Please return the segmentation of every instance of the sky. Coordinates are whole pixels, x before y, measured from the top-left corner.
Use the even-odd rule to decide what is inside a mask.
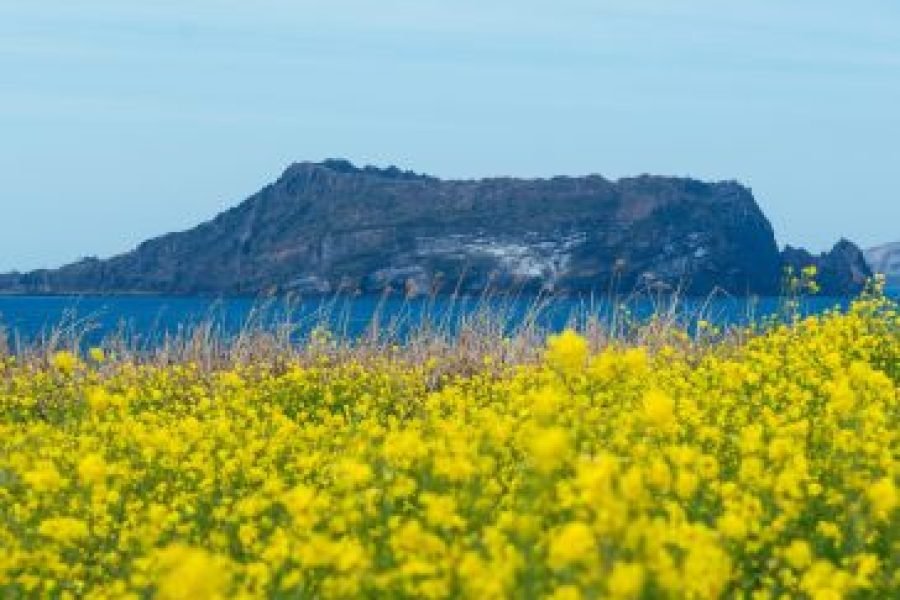
[[[739,181],[750,187],[773,224],[778,241],[822,251],[843,236],[867,246],[900,239],[900,4],[894,0],[608,0],[144,0],[0,0],[0,271],[55,266],[86,256],[108,256],[127,250],[148,237],[190,227],[235,204],[276,178],[290,162],[341,156],[359,164],[394,165],[447,178],[601,174],[612,179],[644,173]]]

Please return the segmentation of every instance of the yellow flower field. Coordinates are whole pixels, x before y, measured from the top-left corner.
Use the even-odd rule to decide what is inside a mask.
[[[435,361],[416,364],[385,358],[381,364],[245,365],[213,372],[191,364],[130,364],[96,351],[83,358],[61,352],[45,364],[7,359],[0,363],[0,597],[7,598],[337,598],[341,597],[478,598],[887,598],[900,596],[900,322],[895,306],[877,297],[857,302],[851,310],[770,327],[740,343],[710,344],[700,349],[609,347],[594,353],[584,338],[570,331],[550,338],[541,363],[485,368],[481,374],[435,377]]]

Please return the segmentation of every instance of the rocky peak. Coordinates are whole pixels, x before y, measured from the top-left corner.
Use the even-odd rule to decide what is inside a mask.
[[[872,272],[861,249],[851,241],[841,238],[830,251],[817,255],[813,255],[805,249],[786,246],[782,254],[782,259],[785,267],[789,267],[798,272],[807,266],[815,266],[818,272],[817,279],[822,295],[843,295],[848,293],[857,293],[862,290],[867,279],[872,276]]]
[[[285,170],[279,180],[291,180],[299,178],[309,177],[314,174],[329,176],[361,176],[392,180],[423,181],[432,180],[436,178],[409,170],[403,170],[393,165],[383,168],[370,165],[359,167],[348,160],[340,158],[332,158],[319,162],[302,162],[294,163]]]

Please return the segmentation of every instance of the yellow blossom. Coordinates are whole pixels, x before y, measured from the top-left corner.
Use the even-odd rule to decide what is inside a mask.
[[[900,500],[900,493],[898,493],[897,487],[889,477],[885,477],[870,485],[866,492],[866,495],[876,516],[881,519],[885,519],[889,518],[893,510],[897,507]]]
[[[223,560],[217,560],[205,550],[181,545],[172,545],[159,550],[155,554],[155,568],[156,596],[162,600],[194,600],[202,598],[212,600],[227,597],[230,578]]]
[[[102,456],[96,453],[86,454],[79,462],[77,469],[79,478],[86,483],[91,484],[98,484],[103,483],[107,475],[107,466]]]
[[[596,543],[593,532],[584,522],[574,522],[564,525],[551,535],[549,546],[549,563],[553,568],[561,569],[574,564],[586,562],[596,558]]]
[[[786,560],[794,569],[799,570],[805,569],[812,563],[813,555],[810,547],[808,543],[802,540],[795,540],[784,550],[784,555]]]
[[[23,478],[25,482],[35,490],[41,492],[49,492],[57,490],[61,488],[65,485],[65,481],[60,474],[56,467],[50,461],[40,461],[35,468],[23,474]]]
[[[106,360],[106,355],[103,349],[98,347],[92,347],[89,351],[89,355],[92,360],[97,363],[102,363]]]
[[[675,403],[671,397],[665,393],[657,389],[649,390],[644,396],[643,401],[643,411],[644,417],[648,423],[656,427],[665,427],[669,425],[673,422],[674,418]]]
[[[584,367],[587,359],[588,347],[586,339],[570,329],[566,329],[563,333],[549,337],[546,358],[549,363],[565,374],[575,374]]]
[[[535,432],[530,442],[530,456],[536,469],[543,473],[550,473],[565,464],[572,450],[569,435],[564,429],[556,427],[554,428],[542,429]]]
[[[73,372],[78,363],[78,360],[74,353],[67,351],[59,351],[52,355],[51,362],[52,366],[60,372],[64,374],[69,374]]]
[[[617,599],[629,599],[639,597],[644,586],[645,576],[644,568],[640,564],[621,562],[617,562],[614,566],[608,580],[608,588],[610,596]]]
[[[70,517],[56,517],[46,519],[41,522],[38,527],[38,532],[43,536],[51,539],[62,544],[71,544],[88,537],[89,533],[87,525],[81,520]]]

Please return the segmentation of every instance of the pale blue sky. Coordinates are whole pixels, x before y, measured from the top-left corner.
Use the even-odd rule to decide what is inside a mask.
[[[750,186],[773,222],[779,240],[823,250],[843,234],[865,245],[900,239],[900,4],[895,0],[613,0],[327,0],[194,0],[129,2],[125,0],[0,0],[0,270],[58,265],[84,255],[109,256],[155,234],[188,227],[237,202],[277,176],[289,162],[339,156],[361,163],[392,164],[444,177],[523,176],[600,173],[611,178],[647,172],[712,179],[737,179]]]

